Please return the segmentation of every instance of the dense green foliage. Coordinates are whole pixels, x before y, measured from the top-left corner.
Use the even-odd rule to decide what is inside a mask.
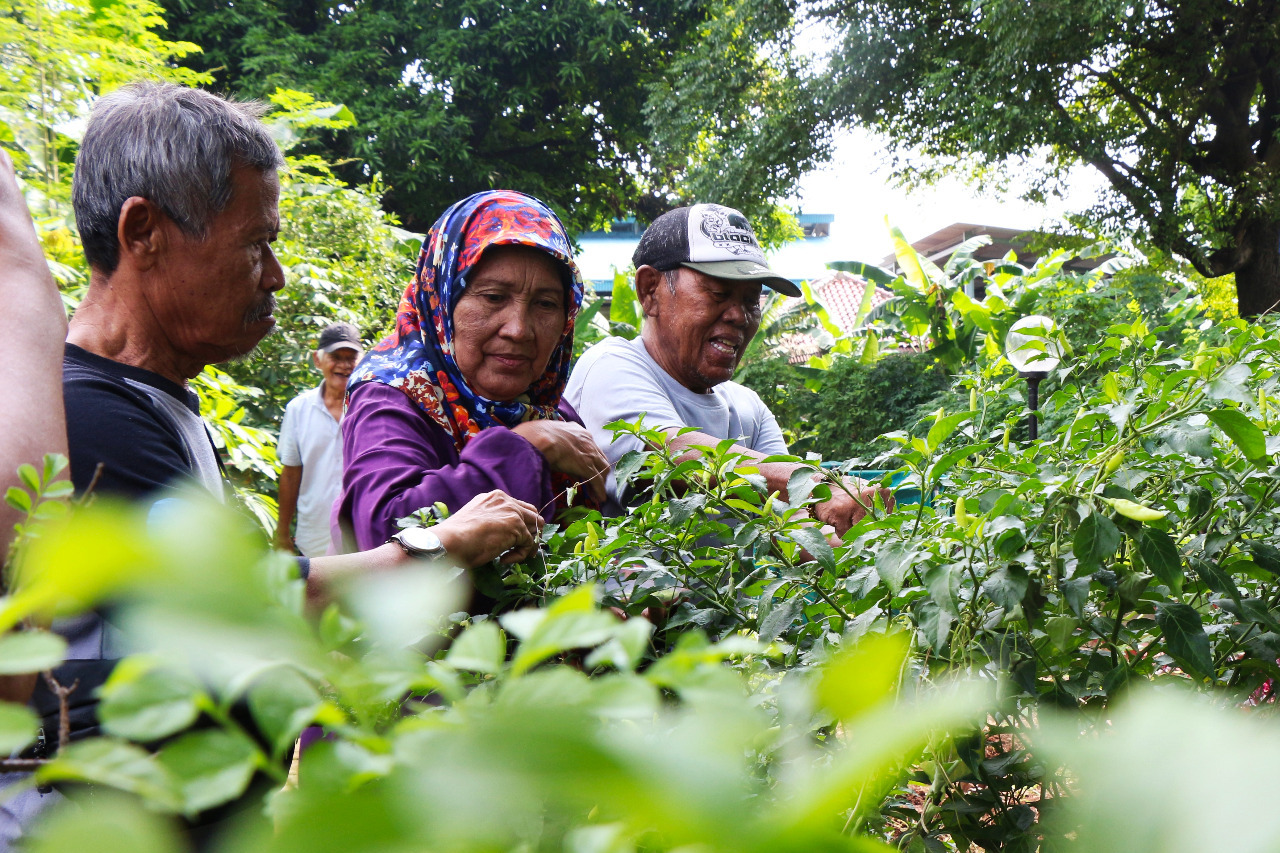
[[[29,614],[76,611],[107,597],[122,601],[114,613],[149,652],[121,663],[102,692],[103,736],[67,746],[37,774],[48,783],[92,782],[95,795],[49,824],[37,850],[69,850],[84,833],[111,826],[127,849],[158,853],[182,848],[159,814],[190,815],[241,796],[257,773],[284,783],[279,759],[307,723],[321,722],[336,735],[304,756],[300,786],[272,798],[269,819],[250,801],[220,850],[305,850],[341,843],[343,850],[429,849],[666,850],[888,850],[864,830],[850,832],[854,819],[871,818],[904,759],[980,718],[988,692],[977,686],[929,685],[907,674],[909,701],[898,702],[907,636],[879,637],[846,650],[819,669],[779,680],[766,666],[767,646],[743,635],[713,643],[694,631],[654,659],[649,621],[601,611],[590,586],[580,587],[543,609],[519,609],[494,620],[474,620],[444,652],[436,651],[462,596],[455,573],[430,567],[358,581],[315,622],[303,617],[301,584],[281,556],[265,559],[239,521],[211,501],[195,497],[159,528],[138,512],[102,505],[44,533],[24,552],[13,599],[0,613],[0,626]],[[26,632],[0,643],[0,670],[51,663],[61,654],[61,640],[45,632]],[[0,740],[11,749],[30,740],[35,722],[17,706],[0,705]],[[215,724],[185,732],[202,712]],[[237,701],[249,711],[246,719],[230,714]],[[110,797],[107,788],[126,792],[138,799]]]
[[[1073,163],[1090,165],[1106,178],[1111,192],[1089,216],[1111,234],[1138,238],[1186,259],[1207,277],[1234,273],[1241,315],[1252,316],[1272,310],[1280,299],[1280,204],[1274,191],[1280,166],[1280,42],[1276,37],[1280,13],[1273,3],[1197,0],[1155,5],[1093,0],[1048,4],[950,2],[924,5],[908,0],[836,0],[822,4],[846,31],[831,68],[833,104],[849,117],[886,133],[904,151],[919,151],[931,159],[901,158],[904,169],[926,178],[963,164],[989,179],[1010,163],[1049,182]]]
[[[348,183],[365,184],[378,175],[384,205],[412,229],[424,231],[449,204],[475,191],[502,186],[542,197],[563,215],[571,230],[584,230],[632,213],[648,220],[683,200],[715,200],[781,224],[780,201],[790,193],[801,173],[825,154],[824,117],[806,90],[810,76],[789,45],[796,4],[782,0],[718,0],[700,3],[568,0],[534,4],[504,0],[335,4],[296,0],[258,0],[230,5],[197,0],[168,0],[169,33],[202,45],[204,53],[186,59],[231,92],[263,98],[279,87],[315,92],[354,109],[359,126],[336,130],[312,142],[306,150],[324,155]]]
[[[899,839],[1027,849],[1046,831],[1042,799],[1071,789],[1060,768],[1028,750],[1045,707],[1079,711],[1078,726],[1104,721],[1097,713],[1142,680],[1192,685],[1224,704],[1271,700],[1280,632],[1280,554],[1272,544],[1279,524],[1271,435],[1280,352],[1274,329],[1240,324],[1198,332],[1199,307],[1184,295],[1170,304],[1164,328],[1152,331],[1141,318],[1113,326],[1050,376],[1044,417],[1055,428],[1040,442],[1022,444],[1014,434],[1022,412],[1010,405],[1024,386],[997,351],[959,378],[973,389],[968,405],[924,419],[916,429],[890,435],[906,483],[932,499],[866,520],[833,549],[799,521],[801,509],[823,495],[804,473],[793,479],[791,503],[766,493],[762,479],[738,469],[724,447],[705,460],[705,473],[658,450],[623,462],[624,473],[647,466],[654,483],[648,499],[623,520],[581,519],[555,535],[551,554],[521,582],[537,597],[560,594],[580,582],[622,578],[605,589],[606,603],[630,613],[668,614],[657,635],[670,644],[692,625],[721,638],[742,631],[775,642],[787,667],[821,660],[827,647],[890,624],[910,624],[920,665],[934,672],[983,672],[1002,683],[1000,705],[983,737],[943,746],[914,778],[928,786],[923,816],[904,800],[886,801],[886,827],[909,827]],[[689,482],[688,491],[671,491],[674,478]]]
[[[825,377],[819,394],[809,401],[808,421],[816,436],[810,448],[828,460],[842,460],[859,457],[869,460],[890,447],[879,436],[914,424],[921,407],[927,406],[940,392],[949,387],[949,379],[929,354],[902,353],[886,355],[870,366],[852,358],[837,361]]]
[[[134,793],[162,812],[189,813],[238,796],[309,721],[321,722],[338,738],[307,755],[300,787],[273,802],[274,833],[250,813],[233,849],[301,849],[323,837],[344,837],[355,851],[395,842],[473,850],[519,846],[600,850],[669,849],[696,842],[714,849],[884,849],[1036,849],[1069,833],[1093,839],[1091,849],[1185,849],[1125,845],[1137,825],[1206,819],[1196,803],[1175,818],[1140,795],[1132,812],[1098,811],[1117,777],[1167,790],[1171,774],[1200,772],[1168,763],[1184,744],[1174,720],[1221,728],[1231,745],[1269,736],[1222,721],[1221,712],[1147,703],[1111,711],[1142,682],[1180,685],[1204,694],[1206,705],[1271,709],[1280,647],[1280,553],[1272,546],[1280,520],[1272,462],[1280,356],[1275,330],[1241,323],[1202,332],[1195,300],[1172,301],[1158,334],[1138,319],[1114,326],[1051,376],[1045,414],[1061,424],[1034,444],[1010,439],[1020,381],[997,353],[962,372],[973,406],[923,419],[918,428],[892,435],[903,474],[928,500],[875,511],[833,548],[808,522],[805,510],[841,483],[802,467],[785,502],[724,445],[696,460],[677,460],[651,432],[654,449],[625,457],[619,471],[640,489],[641,503],[620,519],[580,510],[547,533],[545,551],[514,571],[474,571],[475,584],[499,604],[496,615],[472,617],[444,651],[431,639],[460,607],[441,575],[383,576],[357,586],[315,623],[300,618],[301,592],[286,563],[264,562],[215,510],[196,501],[165,530],[104,508],[29,544],[16,571],[18,586],[0,626],[61,600],[72,609],[126,591],[121,619],[158,652],[123,665],[104,693],[108,738],[71,746],[40,772],[48,780],[88,780]],[[133,805],[112,803],[116,819],[95,810],[52,824],[48,849],[63,849],[84,821],[130,820],[163,838],[167,831]],[[23,664],[57,658],[57,640],[25,639]],[[954,675],[988,684],[987,698],[944,692]],[[245,697],[264,742],[225,713]],[[0,729],[17,745],[32,724],[16,712]],[[201,710],[220,722],[214,728],[179,734]],[[129,743],[175,734],[154,756]],[[1087,386],[1071,382],[1078,369],[1104,378]],[[34,510],[50,501],[10,495]],[[442,703],[406,700],[430,690]]]
[[[913,425],[921,411],[951,386],[950,379],[929,353],[886,354],[870,364],[854,357],[836,357],[829,368],[820,371],[790,364],[786,356],[777,356],[755,365],[740,381],[757,392],[778,420],[793,454],[815,453],[828,460],[841,461],[858,458],[868,462],[893,446],[880,436]],[[818,378],[807,378],[803,373],[818,372]]]

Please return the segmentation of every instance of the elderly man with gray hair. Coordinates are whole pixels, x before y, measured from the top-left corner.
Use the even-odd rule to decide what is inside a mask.
[[[260,121],[261,106],[227,101],[209,93],[168,84],[135,83],[101,98],[95,106],[78,153],[72,200],[90,272],[89,290],[70,323],[63,360],[63,389],[72,480],[78,494],[92,490],[152,504],[169,499],[169,488],[192,478],[221,500],[225,495],[219,455],[188,383],[207,365],[247,355],[274,326],[275,294],[285,285],[284,270],[271,249],[279,231],[277,172],[284,158]],[[535,508],[496,491],[479,496],[432,530],[403,531],[382,547],[356,554],[297,560],[311,602],[323,601],[331,585],[344,577],[398,568],[418,557],[443,558],[467,568],[496,559],[521,560],[535,548],[542,519]],[[71,697],[72,737],[96,730],[96,689],[110,673],[120,649],[118,637],[101,613],[57,625],[69,642],[67,661],[56,673],[61,684],[79,683]],[[0,850],[19,836],[25,823],[57,796],[28,791],[0,805]],[[56,732],[57,701],[40,682],[31,702]]]

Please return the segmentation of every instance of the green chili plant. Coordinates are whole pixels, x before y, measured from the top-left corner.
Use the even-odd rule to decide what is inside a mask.
[[[605,519],[597,512],[585,512],[548,533],[545,551],[518,569],[478,575],[478,588],[497,597],[499,610],[519,601],[547,601],[582,583],[599,584],[604,604],[626,614],[647,615],[657,623],[649,654],[658,658],[692,628],[719,639],[744,631],[762,643],[776,643],[784,668],[815,660],[846,631],[864,632],[875,616],[859,598],[850,595],[843,565],[848,564],[847,547],[832,544],[811,517],[811,508],[837,489],[852,490],[852,482],[823,471],[817,462],[779,455],[765,460],[801,463],[789,481],[787,497],[769,490],[754,461],[732,450],[733,440],[682,456],[671,449],[663,432],[623,423],[613,425],[619,434],[638,436],[650,450],[628,452],[618,463],[615,476],[636,494],[625,516]],[[888,514],[878,500],[858,528],[873,524]]]
[[[599,608],[596,589],[584,585],[543,606],[457,624],[458,572],[431,566],[357,580],[320,614],[307,614],[292,560],[263,553],[248,521],[194,495],[181,499],[162,520],[102,501],[43,531],[27,547],[5,617],[18,612],[68,615],[111,600],[112,619],[139,652],[120,663],[101,692],[101,735],[62,744],[24,783],[54,785],[78,804],[46,817],[30,848],[38,851],[121,850],[168,853],[189,849],[177,821],[224,807],[233,815],[210,849],[246,851],[434,849],[627,851],[690,849],[734,851],[891,850],[879,834],[878,803],[928,743],[972,729],[990,703],[981,688],[960,683],[932,688],[911,678],[907,632],[871,635],[802,674],[764,681],[743,677],[764,657],[764,646],[740,634],[716,642],[690,630],[658,661],[646,659],[651,624]],[[322,724],[330,736],[303,755],[297,784],[286,788],[285,760],[302,728]],[[0,721],[16,749],[36,736],[30,714]],[[0,640],[0,662],[13,663],[8,644],[21,634]]]
[[[1060,369],[1044,410],[1061,425],[1037,443],[1010,440],[1019,411],[993,423],[984,416],[1018,391],[1021,381],[998,360],[968,379],[974,386],[971,411],[937,415],[924,435],[892,434],[902,465],[923,488],[939,490],[933,506],[918,505],[876,524],[850,544],[847,582],[878,610],[913,627],[924,663],[934,671],[985,672],[1001,685],[1002,704],[983,736],[942,754],[918,776],[929,788],[934,820],[917,825],[918,837],[1011,850],[1037,846],[1044,809],[1064,792],[1062,776],[1025,749],[1044,707],[1070,709],[1084,727],[1104,725],[1114,702],[1139,681],[1186,683],[1224,705],[1257,705],[1259,713],[1271,713],[1280,653],[1280,552],[1277,548],[1276,387],[1279,346],[1274,327],[1233,324],[1221,346],[1174,344],[1139,320],[1112,327],[1104,338],[1077,355],[1101,381],[1094,386],[1073,383],[1069,365]]]
[[[1221,705],[1249,705],[1270,714],[1280,668],[1280,552],[1277,548],[1276,381],[1280,344],[1272,327],[1231,324],[1202,337],[1182,326],[1152,329],[1141,319],[1117,325],[1054,372],[1041,415],[1055,427],[1034,444],[1019,440],[1023,383],[998,355],[960,379],[971,387],[969,409],[926,417],[916,429],[889,434],[896,447],[886,458],[926,500],[872,513],[832,547],[808,519],[808,509],[843,481],[813,466],[796,473],[784,501],[725,443],[692,460],[672,455],[660,434],[631,425],[619,429],[642,438],[650,449],[624,457],[615,473],[640,496],[624,517],[609,520],[588,512],[549,534],[546,555],[499,580],[511,600],[547,600],[581,582],[597,582],[607,605],[657,622],[648,654],[656,659],[694,628],[722,638],[741,633],[774,646],[777,668],[804,667],[865,632],[903,626],[912,633],[914,660],[926,678],[963,671],[988,679],[999,688],[1000,703],[982,734],[939,744],[908,786],[886,802],[885,819],[898,828],[905,847],[1033,849],[1041,845],[1046,811],[1067,789],[1065,776],[1028,749],[1045,708],[1066,709],[1086,728],[1105,724],[1113,703],[1137,682],[1188,684]]]

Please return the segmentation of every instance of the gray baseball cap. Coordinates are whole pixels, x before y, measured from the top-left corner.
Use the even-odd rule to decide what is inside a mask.
[[[363,349],[360,339],[358,330],[353,324],[344,322],[336,322],[325,327],[321,332],[317,348],[326,353],[345,348],[359,351]]]
[[[758,282],[788,296],[801,296],[801,291],[796,284],[771,270],[748,220],[738,210],[715,204],[698,204],[674,209],[658,217],[644,232],[632,258],[635,267],[648,265],[662,271],[684,266],[725,280]]]

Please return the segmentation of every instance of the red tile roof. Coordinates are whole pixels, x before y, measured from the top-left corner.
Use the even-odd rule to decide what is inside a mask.
[[[825,307],[832,322],[847,334],[857,328],[858,314],[867,286],[875,286],[862,277],[843,271],[833,271],[828,274],[810,281],[810,288],[815,298]],[[797,333],[784,336],[779,345],[788,355],[788,360],[794,364],[806,362],[809,357],[820,354],[819,344],[812,336]],[[871,309],[876,308],[893,297],[892,291],[876,286],[872,299]],[[786,308],[803,305],[802,297],[793,297],[785,301]]]

